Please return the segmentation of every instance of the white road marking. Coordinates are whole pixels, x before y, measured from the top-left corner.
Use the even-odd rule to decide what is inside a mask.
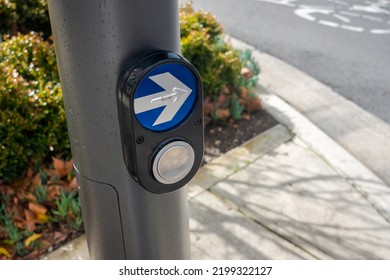
[[[375,34],[390,34],[390,29],[385,30],[379,29],[374,29],[370,30],[370,33]]]
[[[381,3],[379,2],[377,3],[367,3],[370,4],[366,6],[360,5],[354,5],[350,8],[351,10],[367,12],[371,13],[375,13],[390,14],[390,12],[387,10],[382,8]]]
[[[293,7],[298,7],[293,11],[296,15],[304,19],[321,24],[326,26],[339,28],[350,31],[361,32],[365,30],[373,34],[390,34],[390,29],[365,29],[364,27],[356,26],[350,24],[352,20],[350,17],[360,18],[365,20],[369,20],[377,22],[385,22],[385,20],[379,17],[361,14],[359,12],[382,14],[390,14],[389,7],[390,9],[390,0],[377,0],[373,3],[376,0],[365,1],[364,4],[354,5],[342,0],[327,0],[325,1],[345,6],[348,6],[348,8],[337,7],[337,5],[320,6],[298,5],[298,0],[249,0],[255,2],[263,2],[286,6]],[[318,16],[314,14],[321,14],[333,17],[336,21],[318,19]],[[347,9],[350,11],[341,10],[339,9]],[[390,20],[386,23],[390,24]],[[341,20],[341,23],[337,22]]]
[[[313,5],[299,5],[299,8],[304,9],[322,10],[332,10],[333,12],[333,6],[325,5],[327,6]]]
[[[338,23],[329,21],[321,20],[319,20],[318,23],[324,25],[332,27],[338,27],[339,25]]]
[[[303,6],[293,11],[298,16],[310,21],[314,21],[317,19],[311,14],[319,13],[327,15],[331,14],[333,11],[334,10],[325,9],[317,7],[311,7]]]
[[[344,16],[338,14],[334,14],[333,16],[338,19],[344,22],[349,23],[350,23],[351,20],[348,18]]]
[[[356,26],[346,25],[341,25],[341,28],[347,30],[351,31],[360,32],[364,31],[364,28]]]
[[[332,2],[343,5],[348,6],[349,6],[349,3],[348,3],[341,1],[335,0],[330,1]]]
[[[249,1],[258,2],[266,2],[274,4],[283,5],[283,6],[296,7],[296,5],[292,2],[296,2],[298,0],[251,0]]]

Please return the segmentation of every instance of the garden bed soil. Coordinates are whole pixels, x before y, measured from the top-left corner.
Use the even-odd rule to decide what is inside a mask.
[[[205,152],[203,165],[207,163],[230,150],[238,146],[279,123],[275,119],[264,110],[259,111],[248,114],[244,114],[243,119],[223,125],[214,123],[205,127]]]

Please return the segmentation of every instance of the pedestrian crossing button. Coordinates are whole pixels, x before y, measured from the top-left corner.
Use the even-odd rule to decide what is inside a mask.
[[[187,176],[192,169],[194,164],[195,158],[195,154],[193,149],[189,143],[182,141],[175,141],[168,144],[161,149],[157,154],[154,160],[152,169],[154,177],[161,183],[166,184],[173,184],[178,182]]]

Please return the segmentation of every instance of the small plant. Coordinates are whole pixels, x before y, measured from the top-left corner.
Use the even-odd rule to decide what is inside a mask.
[[[83,221],[80,204],[80,200],[78,196],[74,198],[76,199],[72,199],[70,203],[70,206],[73,218],[71,222],[71,225],[73,229],[77,231],[82,230],[83,226]]]
[[[244,108],[239,102],[239,100],[237,96],[235,95],[233,95],[230,100],[231,111],[231,115],[234,120],[237,120],[241,118],[242,114],[243,110],[244,112]]]
[[[39,204],[43,204],[46,200],[47,194],[47,186],[45,185],[42,186],[36,185],[34,195],[36,197],[37,201]]]
[[[0,226],[1,224],[6,234],[6,239],[8,243],[15,243],[21,239],[22,238],[22,234],[16,226],[13,221],[13,220],[7,210],[6,205],[7,197],[4,195],[1,196],[0,213]]]
[[[244,50],[238,50],[238,55],[241,62],[243,66],[240,77],[239,82],[239,87],[243,86],[250,89],[255,87],[258,82],[258,78],[260,73],[260,68],[254,59],[252,55],[252,50],[248,49]]]
[[[75,230],[81,230],[83,222],[82,218],[80,205],[79,198],[76,191],[68,192],[61,191],[61,196],[55,200],[56,209],[51,211],[52,215],[52,221],[57,222],[61,222],[66,224],[70,226]]]
[[[39,170],[40,178],[43,185],[46,185],[48,181],[48,175],[44,170],[40,169]]]
[[[61,191],[61,195],[60,197],[55,199],[56,210],[52,210],[52,214],[54,214],[54,216],[53,221],[60,222],[66,220],[66,218],[68,215],[68,211],[70,207],[70,201],[73,197],[75,193],[74,192],[69,194],[63,191]]]
[[[27,253],[26,247],[24,243],[25,238],[32,234],[32,233],[25,229],[19,229],[15,223],[11,215],[8,211],[6,207],[6,203],[7,199],[6,196],[2,196],[0,202],[0,223],[2,231],[5,235],[0,243],[0,248],[3,253],[8,257],[14,254],[23,255]],[[6,248],[13,248],[14,252],[10,253]]]

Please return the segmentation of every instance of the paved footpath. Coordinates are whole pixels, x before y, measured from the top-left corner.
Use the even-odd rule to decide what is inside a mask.
[[[281,123],[202,167],[188,187],[189,192],[190,222],[192,259],[390,259],[390,187],[359,161],[352,156],[321,130],[276,95],[259,86],[258,91],[263,101],[263,107]],[[44,257],[50,259],[87,259],[88,253],[84,236]]]

